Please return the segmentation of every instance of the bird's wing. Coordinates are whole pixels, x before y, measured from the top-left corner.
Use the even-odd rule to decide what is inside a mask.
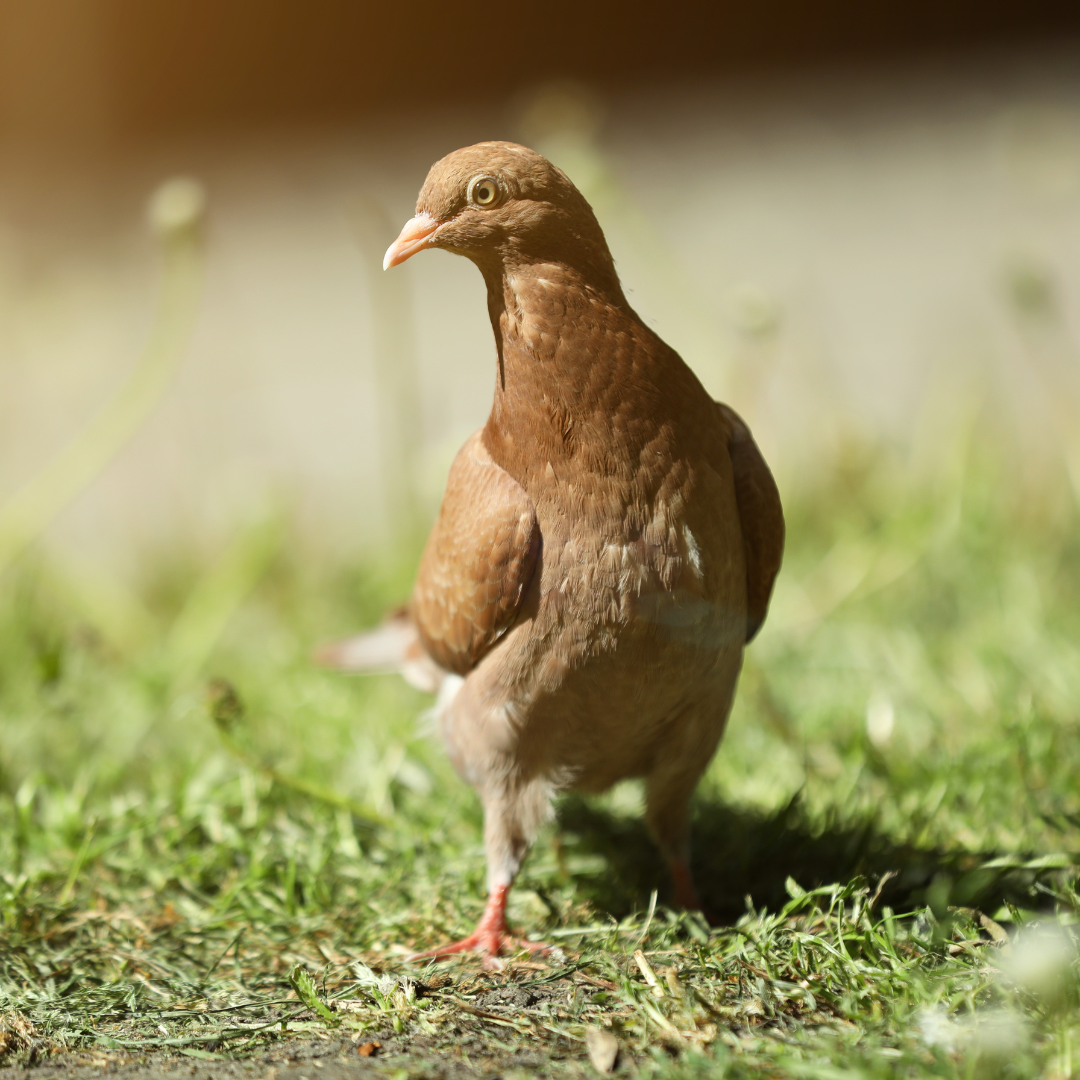
[[[461,675],[471,669],[513,623],[535,567],[540,549],[540,532],[533,504],[523,488],[491,459],[477,432],[465,443],[451,467],[441,508],[423,555],[411,603],[411,613],[425,647],[435,662]]]
[[[721,403],[717,403],[730,428],[729,453],[732,465],[736,498],[744,543],[747,578],[747,642],[751,641],[764,622],[773,586],[782,561],[785,533],[784,518],[778,490],[771,473],[747,426],[733,410]]]

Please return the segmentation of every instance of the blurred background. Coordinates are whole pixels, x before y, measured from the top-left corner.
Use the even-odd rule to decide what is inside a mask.
[[[841,775],[861,808],[878,806],[883,784],[907,784],[916,803],[939,790],[916,769],[926,752],[994,738],[1037,715],[1072,740],[1079,694],[1077,504],[1080,480],[1080,8],[1075,3],[912,0],[902,5],[833,0],[657,6],[634,2],[401,6],[270,0],[0,0],[0,717],[0,784],[13,793],[32,775],[134,778],[139,767],[197,757],[216,742],[195,687],[222,670],[255,697],[261,743],[305,771],[383,806],[419,767],[447,771],[411,735],[419,698],[314,674],[308,656],[314,642],[369,622],[404,596],[454,452],[490,409],[495,357],[479,274],[468,262],[436,251],[383,275],[380,256],[410,214],[429,164],[454,148],[491,137],[526,141],[563,166],[595,205],[634,306],[750,424],[779,480],[790,522],[788,555],[767,627],[751,654],[731,739],[717,766],[723,796],[775,809],[818,776],[823,813],[834,813]],[[914,770],[902,781],[873,770],[881,747]],[[991,832],[1009,818],[985,805],[971,813]],[[897,829],[907,835],[914,810],[897,797]],[[1020,775],[1003,749],[1002,775]]]
[[[487,416],[494,357],[478,274],[467,262],[436,253],[383,278],[378,257],[407,217],[429,163],[458,146],[489,137],[529,141],[563,165],[596,205],[633,303],[714,390],[744,412],[784,482],[804,483],[855,439],[902,448],[932,472],[958,426],[990,409],[1036,478],[1067,466],[1080,481],[1076,411],[1080,381],[1071,341],[1080,303],[1080,10],[1073,4],[913,3],[866,8],[849,0],[682,6],[671,14],[644,4],[553,4],[492,9],[237,0],[139,3],[134,0],[0,0],[0,506],[11,500],[112,404],[113,436],[101,431],[81,479],[46,478],[30,530],[60,557],[129,584],[141,555],[181,538],[214,547],[242,522],[285,504],[314,546],[340,555],[378,548],[433,513],[452,451]],[[179,233],[148,229],[145,205],[158,184],[180,175],[199,185],[180,190]],[[190,243],[188,255],[162,258],[162,246]],[[187,212],[199,234],[183,238]]]

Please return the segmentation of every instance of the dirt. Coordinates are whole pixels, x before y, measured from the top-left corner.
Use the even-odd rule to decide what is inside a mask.
[[[565,987],[540,986],[526,987],[512,984],[496,988],[488,992],[477,995],[473,1002],[477,1007],[485,1009],[495,1009],[511,1007],[518,1009],[524,1009],[565,997],[566,991]]]
[[[441,1026],[436,1036],[397,1034],[392,1028],[345,1037],[335,1034],[321,1038],[299,1037],[268,1046],[247,1058],[230,1058],[212,1041],[199,1050],[134,1052],[95,1048],[77,1051],[55,1051],[28,1026],[0,1060],[0,1080],[99,1080],[102,1076],[127,1080],[256,1080],[344,1080],[357,1077],[412,1078],[428,1080],[455,1080],[466,1077],[530,1077],[540,1075],[586,1075],[584,1047],[569,1046],[562,1040],[518,1034],[496,1020],[520,1017],[524,1011],[566,998],[567,986],[509,984],[496,986],[471,998],[459,1022]]]
[[[388,1032],[362,1035],[356,1044],[350,1039],[294,1041],[244,1060],[208,1060],[181,1054],[135,1054],[93,1050],[47,1056],[29,1065],[0,1067],[0,1080],[100,1080],[104,1077],[120,1080],[261,1080],[349,1080],[371,1077],[390,1078],[396,1074],[424,1080],[457,1080],[468,1077],[503,1077],[510,1080],[563,1071],[571,1062],[552,1057],[546,1049],[508,1053],[492,1058],[490,1042],[472,1036],[436,1047],[433,1039],[420,1036],[409,1038]],[[584,1075],[587,1067],[571,1065],[571,1074]],[[373,1042],[382,1044],[364,1057],[361,1052]]]
[[[230,1057],[228,1042],[205,1041],[196,1047],[131,1050],[97,1048],[62,1050],[19,1013],[0,1014],[0,1080],[87,1080],[100,1078],[194,1080],[339,1080],[360,1077],[381,1077],[390,1080],[455,1080],[466,1077],[524,1078],[545,1075],[591,1076],[584,1047],[545,1027],[543,1020],[549,1009],[559,1012],[575,989],[595,990],[596,981],[578,973],[554,982],[534,981],[530,970],[520,982],[508,972],[498,982],[486,975],[475,976],[456,986],[451,978],[441,977],[416,985],[422,995],[446,995],[445,1001],[461,1010],[454,1018],[440,1022],[433,1034],[397,1034],[392,1027],[347,1034],[340,1031],[294,1033],[277,1041],[276,1033],[247,1056]],[[258,1019],[264,1023],[286,1012],[270,1007]],[[316,1015],[302,1014],[313,1022]]]

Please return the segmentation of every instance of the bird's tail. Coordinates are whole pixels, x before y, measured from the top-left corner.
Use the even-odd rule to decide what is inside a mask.
[[[425,692],[438,693],[448,673],[432,660],[422,645],[417,628],[407,609],[401,609],[391,614],[383,623],[371,630],[322,645],[315,650],[314,659],[324,667],[356,674],[400,673],[411,685]]]

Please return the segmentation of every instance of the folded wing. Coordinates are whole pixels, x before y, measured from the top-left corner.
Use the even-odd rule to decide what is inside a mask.
[[[515,622],[536,565],[540,549],[540,533],[533,504],[522,487],[490,458],[477,431],[464,445],[452,465],[440,511],[424,552],[410,608],[425,649],[436,662],[448,670],[465,675]]]
[[[717,404],[731,428],[729,451],[732,464],[736,497],[744,543],[747,578],[747,643],[754,638],[764,621],[774,583],[782,561],[785,535],[784,519],[778,490],[771,473],[747,426],[734,411],[722,403]]]

